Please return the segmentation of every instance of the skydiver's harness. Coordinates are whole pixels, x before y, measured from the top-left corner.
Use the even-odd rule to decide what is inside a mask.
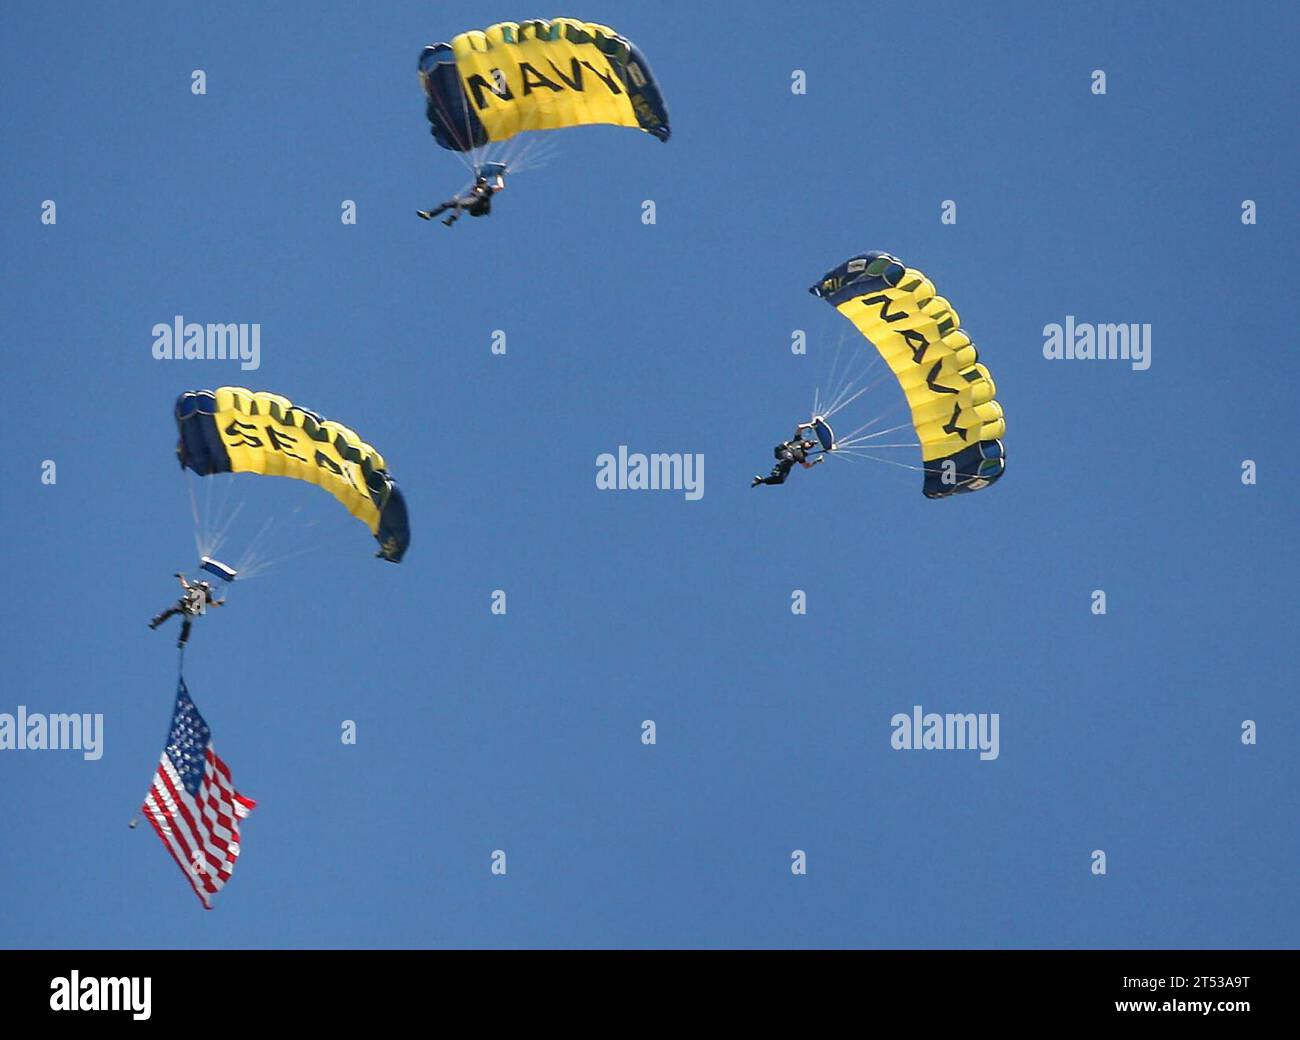
[[[801,442],[792,441],[780,444],[774,450],[774,456],[778,459],[789,459],[795,462],[804,462],[807,458],[807,449],[803,448]]]

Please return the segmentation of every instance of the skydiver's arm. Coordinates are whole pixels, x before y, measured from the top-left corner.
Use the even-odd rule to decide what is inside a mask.
[[[174,576],[177,577],[183,589],[188,591],[191,587],[187,580],[183,574],[178,573]]]
[[[826,460],[824,456],[820,456],[812,462],[803,462],[801,465],[806,469],[810,469]]]
[[[224,604],[225,600],[223,599],[214,599],[210,601],[209,605],[213,607],[220,607]]]

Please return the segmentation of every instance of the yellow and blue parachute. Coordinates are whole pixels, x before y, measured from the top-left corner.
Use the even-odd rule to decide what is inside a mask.
[[[977,350],[961,326],[958,314],[924,274],[885,252],[872,251],[852,258],[828,273],[808,291],[834,306],[875,346],[903,387],[922,452],[924,474],[923,494],[932,499],[976,491],[994,484],[1005,472],[1005,422],[991,373],[979,360]]]
[[[486,29],[458,34],[450,42],[426,46],[418,62],[427,102],[426,112],[436,142],[445,148],[462,153],[508,139],[524,131],[552,130],[582,125],[609,124],[640,129],[666,142],[670,135],[668,115],[660,91],[644,57],[632,43],[607,26],[566,18],[497,23]]]
[[[309,481],[327,490],[371,530],[380,547],[377,557],[399,563],[409,546],[410,536],[406,502],[387,468],[383,457],[349,428],[326,419],[275,394],[230,386],[183,393],[177,400],[174,413],[179,433],[177,453],[181,466],[203,476],[219,473],[254,473]]]

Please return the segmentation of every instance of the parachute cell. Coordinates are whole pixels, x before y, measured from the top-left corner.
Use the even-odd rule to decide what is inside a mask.
[[[203,476],[225,472],[270,475],[308,481],[326,489],[370,529],[380,544],[379,558],[399,563],[409,544],[409,522],[403,496],[387,470],[383,457],[352,430],[293,404],[279,395],[234,387],[223,387],[183,393],[176,402],[175,415],[179,433],[177,453],[181,466]]]
[[[426,112],[435,138],[443,148],[463,152],[508,139],[523,131],[551,130],[582,125],[609,124],[640,129],[666,142],[670,135],[668,115],[650,67],[635,45],[606,26],[568,18],[499,23],[484,30],[461,33],[448,42],[425,47],[418,64],[427,100]]]
[[[875,251],[852,258],[828,273],[808,291],[834,306],[874,345],[898,379],[910,407],[912,422],[921,446],[925,478],[922,492],[931,499],[975,491],[993,484],[1005,472],[1005,452],[1001,441],[1006,425],[991,374],[979,360],[976,348],[960,325],[958,314],[924,274],[886,253]]]

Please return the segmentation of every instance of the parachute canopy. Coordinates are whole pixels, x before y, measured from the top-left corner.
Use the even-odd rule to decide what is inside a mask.
[[[177,453],[181,466],[203,476],[225,472],[270,475],[308,481],[326,489],[370,529],[380,544],[379,558],[399,563],[409,544],[408,514],[403,496],[387,470],[383,457],[349,428],[326,419],[275,394],[233,387],[185,392],[176,401],[175,416],[179,432]]]
[[[931,499],[975,491],[993,484],[1005,471],[1005,452],[1000,438],[1005,434],[1005,422],[991,374],[982,363],[954,308],[924,275],[887,253],[875,251],[854,257],[828,273],[808,291],[834,306],[874,345],[899,380],[911,410],[911,419],[920,443],[925,474],[923,493]]]
[[[523,131],[550,130],[589,124],[608,124],[638,128],[666,142],[670,135],[668,115],[650,68],[636,46],[607,26],[566,18],[501,23],[455,36],[451,42],[427,46],[419,58],[419,70],[427,100],[426,113],[435,139],[442,147],[462,153],[510,138]]]

